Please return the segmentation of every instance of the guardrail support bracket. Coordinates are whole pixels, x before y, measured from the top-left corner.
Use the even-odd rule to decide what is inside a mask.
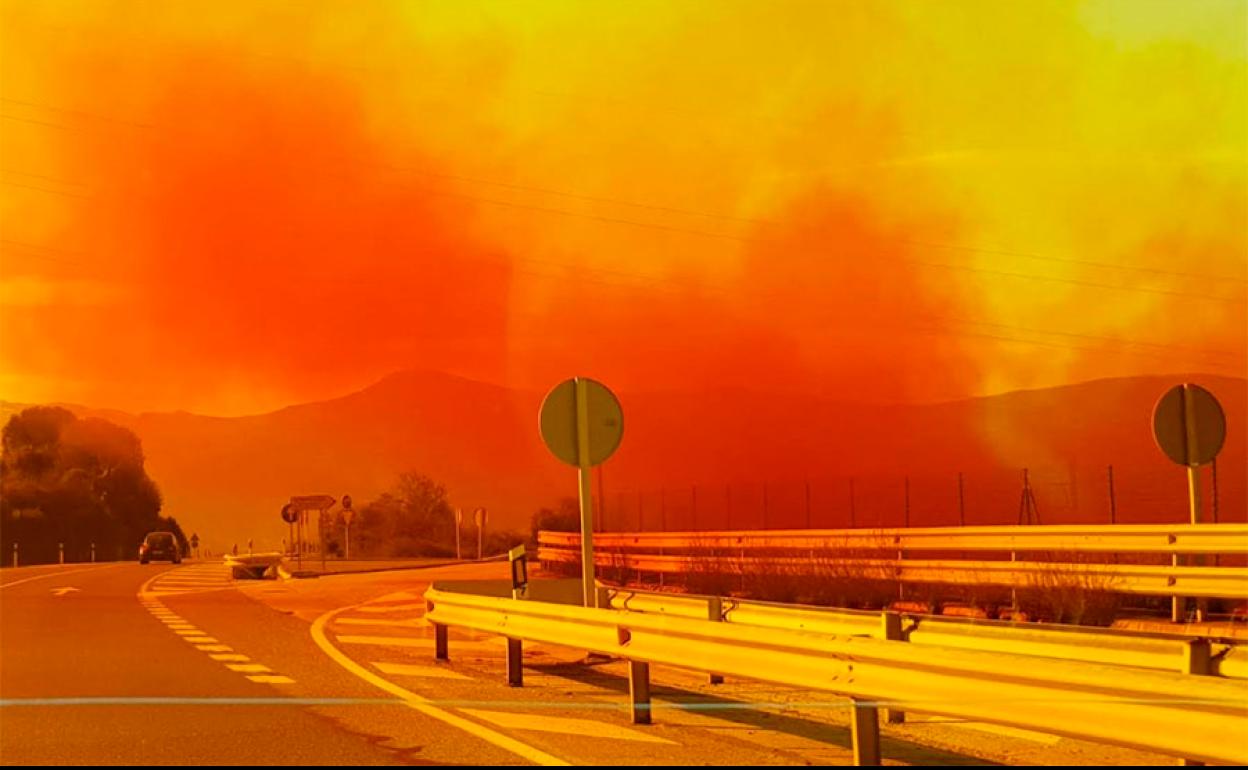
[[[649,672],[649,663],[633,661],[629,660],[629,680],[632,722],[636,724],[651,724],[651,706]]]
[[[435,659],[440,660],[449,660],[448,637],[448,626],[441,624],[433,624],[435,633]]]
[[[507,677],[509,686],[515,687],[519,687],[523,685],[522,661],[522,641],[518,639],[507,638]]]
[[[851,729],[854,764],[858,766],[880,766],[882,762],[880,747],[880,738],[878,709],[873,706],[866,706],[852,700]]]

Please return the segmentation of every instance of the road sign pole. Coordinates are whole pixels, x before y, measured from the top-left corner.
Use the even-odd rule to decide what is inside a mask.
[[[1200,524],[1203,512],[1200,483],[1199,449],[1195,405],[1191,388],[1185,384],[1183,388],[1183,402],[1187,456],[1187,470],[1189,490],[1190,519],[1192,524]],[[1198,600],[1196,621],[1201,623],[1205,620],[1207,601]],[[1205,561],[1201,555],[1189,557],[1191,563],[1200,566]],[[1186,604],[1186,598],[1176,597],[1174,601]]]
[[[595,569],[592,537],[593,531],[591,476],[591,469],[589,453],[589,430],[588,397],[585,378],[577,377],[575,383],[576,421],[581,529],[583,586],[584,606],[589,607],[597,607],[597,599],[595,587]]]
[[[344,559],[349,559],[349,542],[350,523],[346,522],[344,529]]]

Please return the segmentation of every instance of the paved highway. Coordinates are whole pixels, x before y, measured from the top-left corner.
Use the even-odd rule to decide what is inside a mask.
[[[233,581],[220,563],[143,566],[129,563],[5,569],[0,579],[0,761],[9,764],[847,764],[850,758],[843,701],[744,681],[712,686],[694,674],[655,670],[655,725],[632,726],[625,708],[627,682],[621,662],[587,663],[576,649],[526,646],[524,688],[506,686],[503,644],[496,639],[452,631],[450,664],[434,664],[431,631],[423,621],[423,591],[432,579],[503,578],[507,564],[467,565],[283,581]],[[918,720],[886,729],[885,757],[915,764],[1034,763],[1125,764],[1165,759],[1017,731]]]

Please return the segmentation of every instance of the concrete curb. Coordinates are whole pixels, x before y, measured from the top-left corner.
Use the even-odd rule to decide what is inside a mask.
[[[478,560],[453,560],[424,564],[374,567],[356,570],[322,572],[314,570],[305,570],[293,572],[287,569],[284,562],[278,565],[278,574],[281,579],[286,580],[328,577],[408,570],[419,570],[459,565],[482,564],[505,561],[506,554]]]

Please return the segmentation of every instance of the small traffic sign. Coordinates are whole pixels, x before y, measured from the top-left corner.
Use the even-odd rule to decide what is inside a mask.
[[[565,380],[550,391],[542,403],[539,419],[541,435],[548,448],[560,460],[575,467],[583,464],[579,453],[578,426],[578,412],[582,412],[586,421],[584,428],[587,439],[586,463],[591,466],[601,463],[611,456],[621,443],[623,430],[622,410],[618,400],[608,388],[595,380],[583,378]],[[578,403],[578,391],[583,394],[584,404]]]
[[[288,504],[281,509],[281,516],[283,520],[289,524],[294,524],[298,519],[299,512],[298,511],[293,504]]]
[[[1195,467],[1212,462],[1223,446],[1226,434],[1226,420],[1221,405],[1208,390],[1193,384],[1181,384],[1168,390],[1156,404],[1153,415],[1154,436],[1158,446],[1169,459],[1180,465]]]
[[[482,527],[485,523],[487,514],[486,509],[482,507],[479,507],[474,510],[473,514],[474,522],[477,527]]]
[[[199,543],[199,539],[197,533],[193,533],[191,537],[191,543],[192,547],[196,547],[197,549]]]
[[[337,501],[332,496],[326,495],[313,495],[311,496],[291,496],[290,503],[294,506],[297,511],[318,510],[326,510],[332,507]]]
[[[352,498],[348,495],[344,495],[342,499],[341,505],[344,510],[352,510]]]
[[[353,521],[357,512],[349,508],[345,508],[341,513],[342,518],[344,522],[349,527]]]

